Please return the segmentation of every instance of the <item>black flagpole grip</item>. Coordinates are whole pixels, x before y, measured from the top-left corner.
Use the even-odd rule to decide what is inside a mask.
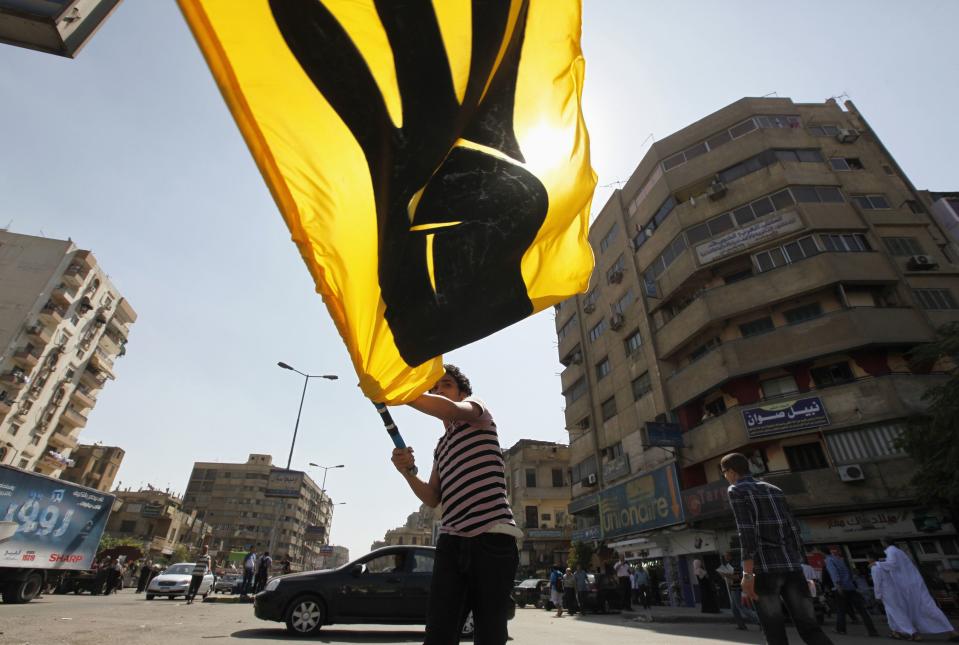
[[[374,406],[380,415],[386,429],[396,448],[402,449],[407,447],[389,411],[388,407],[385,404],[373,402]],[[418,473],[418,468],[414,465],[407,471],[414,476]]]

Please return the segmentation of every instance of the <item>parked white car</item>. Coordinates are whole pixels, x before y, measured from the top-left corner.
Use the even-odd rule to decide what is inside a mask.
[[[165,596],[172,599],[177,596],[187,596],[195,563],[178,563],[170,566],[162,573],[153,578],[150,582],[146,591],[146,600],[151,600],[157,596]],[[211,592],[214,582],[214,577],[211,571],[204,576],[197,593],[198,596],[204,597]]]

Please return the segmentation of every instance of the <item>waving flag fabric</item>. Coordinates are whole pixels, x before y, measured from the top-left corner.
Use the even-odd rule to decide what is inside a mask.
[[[590,201],[595,183],[580,105],[584,66],[579,44],[581,6],[574,0],[179,0],[184,14],[349,351],[364,393],[373,400],[402,404],[418,395],[443,374],[441,354],[486,336],[586,288],[593,262],[586,236]]]

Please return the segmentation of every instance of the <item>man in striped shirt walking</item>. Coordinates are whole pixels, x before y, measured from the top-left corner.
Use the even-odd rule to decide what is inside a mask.
[[[507,624],[511,590],[518,562],[516,539],[523,535],[516,525],[506,495],[505,467],[494,421],[483,403],[473,397],[470,382],[455,365],[445,365],[446,373],[430,391],[410,403],[411,407],[443,421],[445,431],[434,452],[433,470],[427,483],[408,472],[415,463],[412,447],[393,450],[392,461],[418,498],[432,508],[442,504],[442,517],[431,586],[425,645],[446,645],[459,642],[460,625],[468,610],[473,610],[476,645],[503,645],[507,639]]]

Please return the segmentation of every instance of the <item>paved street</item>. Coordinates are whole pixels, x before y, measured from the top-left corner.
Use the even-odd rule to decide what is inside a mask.
[[[189,606],[181,600],[146,600],[128,590],[109,597],[48,595],[27,605],[0,605],[0,643],[48,645],[60,644],[87,645],[110,643],[184,645],[222,639],[240,639],[264,643],[301,640],[287,636],[284,625],[256,620],[249,604],[199,603]],[[710,643],[745,643],[758,645],[763,642],[759,631],[739,632],[729,622],[697,622],[703,617],[692,611],[682,623],[648,623],[636,621],[633,615],[616,614],[604,616],[565,617],[558,619],[540,609],[517,609],[517,616],[510,624],[511,642],[534,645],[613,645],[643,643],[668,643],[704,645]],[[423,626],[350,626],[323,628],[312,641],[324,643],[354,643],[405,644],[422,642]],[[864,638],[857,636],[835,637],[837,645],[877,644],[891,641]],[[792,642],[801,643],[793,631]],[[926,640],[945,640],[939,637]]]

